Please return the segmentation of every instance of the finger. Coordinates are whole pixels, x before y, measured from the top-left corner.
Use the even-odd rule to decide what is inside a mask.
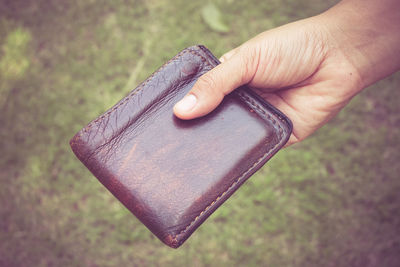
[[[188,94],[174,106],[174,112],[176,116],[182,119],[191,119],[203,116],[215,109],[222,100],[224,96],[232,91],[236,88],[244,84],[249,82],[252,76],[251,76],[247,62],[246,57],[237,54],[226,61],[222,63],[200,77]]]
[[[293,125],[293,131],[284,147],[287,147],[292,145],[301,141],[299,137],[298,129],[303,118],[299,117],[299,116],[297,111],[295,110],[289,105],[284,101],[283,102],[282,97],[278,96],[278,94],[272,93],[263,93],[263,98],[269,103],[275,107],[287,116],[291,121]]]
[[[288,147],[301,141],[299,140],[298,139],[294,134],[291,134],[289,139],[285,145],[284,144],[284,148]]]
[[[233,49],[226,53],[222,56],[221,56],[219,60],[222,62],[224,62],[228,60],[237,53],[238,49],[236,48],[234,49]]]

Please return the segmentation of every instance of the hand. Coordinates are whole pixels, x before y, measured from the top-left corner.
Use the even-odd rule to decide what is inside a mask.
[[[293,23],[262,33],[222,56],[222,63],[207,73],[200,77],[188,95],[175,105],[174,110],[175,115],[182,119],[191,119],[205,115],[214,109],[222,100],[224,96],[243,84],[248,84],[261,96],[288,116],[292,121],[294,126],[292,135],[289,140],[288,145],[295,143],[304,139],[324,124],[346,105],[353,96],[372,81],[364,78],[368,72],[366,56],[353,46],[356,42],[341,42],[349,39],[332,14],[338,11],[333,10],[321,15]]]
[[[254,88],[257,93],[288,116],[292,121],[294,126],[292,135],[288,143],[295,143],[305,138],[326,122],[340,110],[361,87],[360,76],[355,68],[338,49],[333,49],[330,39],[323,27],[316,27],[315,19],[308,19],[283,26],[279,28],[264,32],[222,56],[220,65],[201,77],[193,88],[190,93],[196,97],[198,103],[190,110],[181,102],[176,105],[174,110],[176,115],[183,119],[189,119],[204,115],[211,111],[220,103],[224,96],[241,85],[246,84]]]

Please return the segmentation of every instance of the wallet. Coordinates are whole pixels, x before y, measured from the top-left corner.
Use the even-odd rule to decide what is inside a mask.
[[[247,87],[241,87],[226,96],[219,106],[209,114],[200,118],[189,120],[182,120],[173,115],[173,106],[189,91],[200,76],[215,67],[219,62],[208,49],[201,45],[197,45],[185,49],[166,63],[124,98],[81,130],[71,139],[70,144],[74,153],[102,184],[118,199],[152,232],[162,241],[170,247],[177,248],[225,201],[255,172],[262,166],[286,143],[291,133],[292,125],[290,121],[284,114],[262,99]]]

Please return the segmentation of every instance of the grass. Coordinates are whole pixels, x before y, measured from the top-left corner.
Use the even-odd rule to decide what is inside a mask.
[[[336,2],[319,0],[299,1],[290,0],[246,1],[223,0],[214,2],[223,12],[223,20],[231,29],[225,34],[211,32],[200,16],[204,1],[98,1],[0,1],[0,110],[0,266],[270,266],[397,266],[400,256],[400,179],[399,150],[400,132],[400,75],[396,74],[367,89],[353,100],[338,116],[303,143],[283,150],[245,184],[237,193],[212,215],[180,249],[174,250],[164,246],[99,183],[72,154],[68,142],[75,132],[115,103],[164,62],[185,47],[198,43],[205,44],[218,56],[262,31],[323,11]]]

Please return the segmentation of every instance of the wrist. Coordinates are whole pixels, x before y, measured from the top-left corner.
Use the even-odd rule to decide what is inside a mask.
[[[329,10],[317,17],[325,28],[329,36],[329,43],[331,51],[338,51],[344,55],[357,71],[361,81],[361,87],[365,87],[391,74],[400,68],[400,12],[398,12],[400,5],[400,1],[394,0],[345,0]]]

